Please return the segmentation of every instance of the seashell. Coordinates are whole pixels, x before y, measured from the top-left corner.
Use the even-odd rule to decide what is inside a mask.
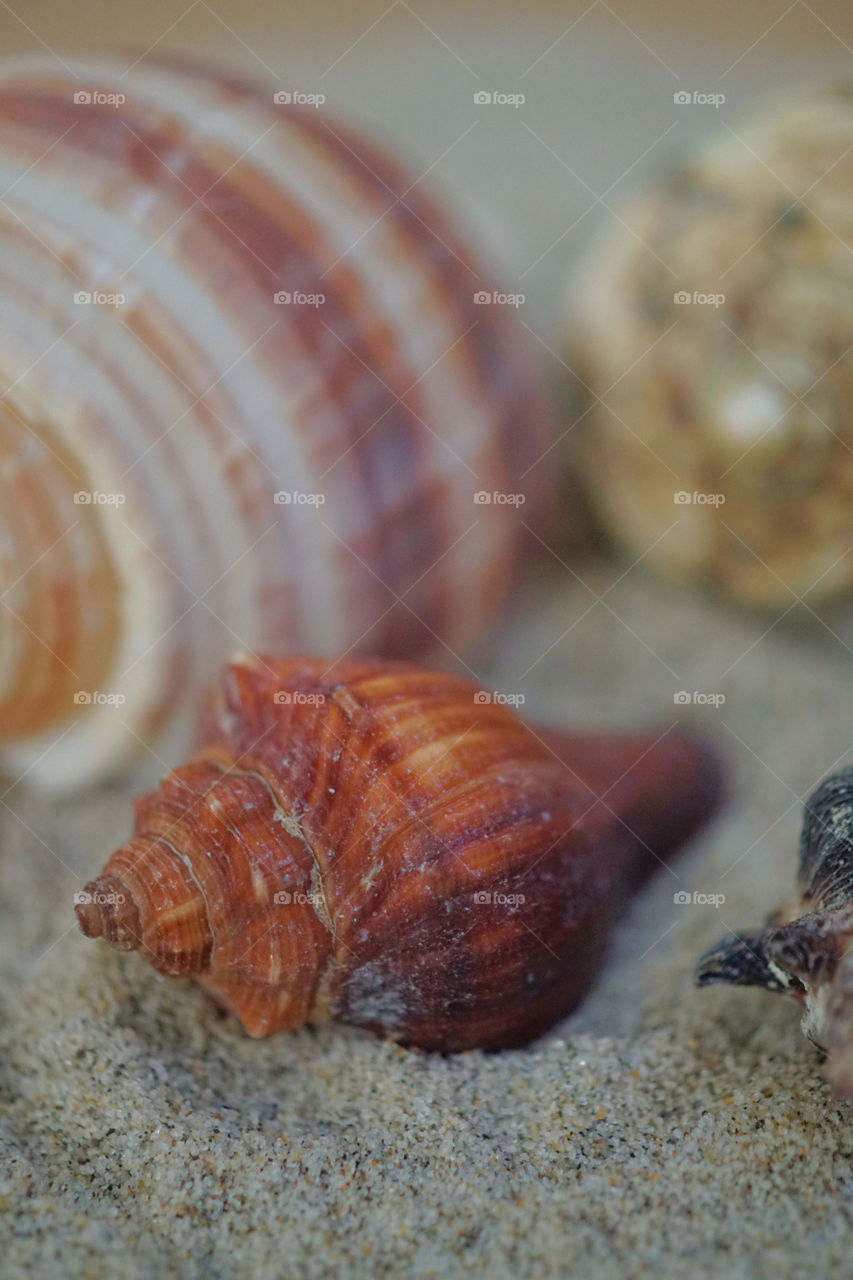
[[[162,755],[186,749],[199,692],[235,647],[336,654],[351,648],[410,656],[447,647],[464,654],[478,644],[510,582],[521,523],[535,521],[544,487],[519,480],[550,439],[547,406],[520,326],[505,307],[475,305],[482,271],[442,211],[397,163],[318,110],[274,102],[274,93],[172,58],[147,57],[133,66],[112,58],[26,57],[0,62],[0,531],[0,728],[5,764],[46,785],[77,785],[122,766],[143,741]],[[475,502],[477,491],[517,494],[517,503]]]
[[[675,174],[631,203],[611,236],[604,240],[574,297],[574,357],[601,405],[591,405],[577,436],[585,431],[581,466],[598,514],[619,545],[670,574],[702,582],[733,601],[773,610],[786,609],[802,596],[810,605],[849,593],[853,579],[849,532],[853,515],[853,368],[847,354],[853,341],[853,264],[848,247],[853,230],[853,95],[829,92],[779,103],[699,150]]]
[[[232,660],[209,700],[197,754],[136,803],[135,833],[75,899],[81,930],[122,950],[138,950],[161,974],[192,975],[255,1036],[333,1019],[429,1049],[449,1051],[522,1045],[576,1006],[600,964],[608,927],[634,887],[707,818],[719,795],[718,763],[705,747],[681,735],[575,735],[529,729],[513,711],[467,680],[401,662],[244,658]]]
[[[797,898],[772,913],[765,928],[727,937],[704,955],[697,969],[698,986],[721,982],[762,987],[793,996],[803,1008],[802,1027],[805,1035],[828,1055],[828,1076],[838,1094],[853,1100],[853,841],[853,766],[826,779],[807,800],[801,842]]]

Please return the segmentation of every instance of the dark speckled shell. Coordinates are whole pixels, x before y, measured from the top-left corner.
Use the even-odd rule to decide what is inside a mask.
[[[845,906],[853,897],[853,767],[848,767],[822,782],[807,802],[800,849],[799,886],[803,899],[815,903],[822,910],[829,911]]]
[[[787,992],[804,1004],[803,1027],[805,1034],[830,1055],[829,1073],[839,1093],[853,1098],[853,767],[846,768],[822,782],[807,801],[800,847],[799,899],[773,912],[765,929],[726,937],[701,958],[696,974],[700,987],[719,982],[763,986],[772,991]]]

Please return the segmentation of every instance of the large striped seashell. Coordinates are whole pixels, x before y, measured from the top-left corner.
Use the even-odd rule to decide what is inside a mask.
[[[442,212],[398,165],[339,124],[223,74],[167,60],[74,59],[68,72],[52,59],[26,57],[0,65],[0,647],[0,730],[7,764],[47,784],[75,784],[119,765],[142,740],[161,754],[180,749],[198,689],[232,649],[347,651],[470,653],[507,588],[518,544],[518,506],[474,496],[519,493],[529,520],[542,496],[520,478],[547,445],[547,411],[518,326],[505,308],[476,305],[481,270]]]
[[[138,950],[161,974],[193,976],[256,1037],[332,1018],[426,1048],[448,1051],[516,1046],[543,1032],[580,1001],[601,962],[609,926],[639,883],[707,819],[719,796],[719,764],[706,747],[680,734],[596,735],[533,729],[468,680],[404,663],[362,660],[237,658],[214,686],[196,755],[136,802],[135,834],[75,898],[80,928],[122,950]]]

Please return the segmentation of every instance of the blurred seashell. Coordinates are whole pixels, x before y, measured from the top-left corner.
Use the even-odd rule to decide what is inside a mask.
[[[491,694],[466,680],[398,662],[237,659],[229,665],[211,697],[198,753],[137,803],[135,833],[75,899],[81,930],[122,950],[138,950],[162,974],[193,975],[256,1036],[333,1018],[423,1047],[448,1051],[518,1045],[541,1033],[575,1006],[596,974],[609,926],[634,888],[707,818],[719,795],[719,765],[705,747],[679,734],[585,735],[532,730]]]
[[[638,198],[622,213],[623,223],[602,244],[584,278],[574,319],[574,361],[596,395],[603,397],[584,423],[584,472],[600,516],[619,543],[666,571],[699,580],[738,602],[776,610],[794,604],[798,596],[814,603],[849,592],[853,579],[850,533],[853,520],[853,291],[853,95],[829,92],[778,105],[702,148],[670,179]]]
[[[217,72],[150,56],[131,67],[113,58],[70,59],[70,71],[45,55],[0,63],[0,729],[5,765],[43,783],[71,785],[119,767],[143,741],[163,756],[187,743],[196,694],[235,647],[338,653],[351,647],[399,654],[472,652],[510,584],[521,522],[517,505],[475,501],[476,492],[521,494],[525,520],[535,519],[543,488],[520,479],[549,441],[546,405],[519,324],[506,307],[476,305],[481,272],[445,215],[396,164],[335,121]]]

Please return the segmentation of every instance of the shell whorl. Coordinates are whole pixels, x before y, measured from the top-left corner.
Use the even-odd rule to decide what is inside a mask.
[[[200,968],[195,940],[192,969],[202,984],[256,1036],[332,1017],[432,1049],[494,1048],[530,1040],[576,1004],[594,976],[610,923],[635,883],[704,821],[716,801],[719,779],[715,763],[703,748],[680,736],[611,738],[534,732],[503,705],[483,702],[475,684],[399,662],[245,659],[232,661],[212,693],[197,754],[137,804],[135,838],[112,856],[103,873],[127,885],[140,915],[141,949],[163,972],[178,972],[185,900],[194,929],[202,913],[209,925],[210,947]],[[171,878],[178,873],[187,896],[176,895]]]
[[[274,104],[272,93],[175,60],[147,58],[132,70],[108,57],[72,59],[74,76],[46,56],[0,62],[0,185],[0,374],[8,387],[16,457],[41,442],[48,470],[56,453],[70,462],[60,499],[29,506],[34,532],[21,539],[10,525],[15,477],[0,468],[0,587],[17,582],[0,634],[0,671],[11,693],[32,683],[32,711],[0,722],[0,735],[26,743],[8,752],[13,766],[35,764],[29,778],[68,785],[119,766],[142,738],[173,754],[182,748],[200,691],[234,647],[336,653],[352,647],[407,656],[447,643],[460,653],[476,643],[505,588],[521,531],[516,507],[473,503],[476,490],[523,492],[528,523],[544,496],[543,467],[522,478],[549,444],[548,410],[519,325],[504,308],[476,306],[482,270],[444,215],[389,158],[317,111]],[[82,691],[121,694],[121,714],[93,699],[67,734],[33,740],[26,735],[71,721],[73,681]],[[102,599],[112,577],[116,616],[91,645],[96,607],[66,620],[74,598]],[[40,661],[22,678],[30,610],[40,610]],[[63,511],[65,533],[34,576],[24,571],[57,540],[57,510]],[[88,510],[73,504],[76,491],[91,495]]]

